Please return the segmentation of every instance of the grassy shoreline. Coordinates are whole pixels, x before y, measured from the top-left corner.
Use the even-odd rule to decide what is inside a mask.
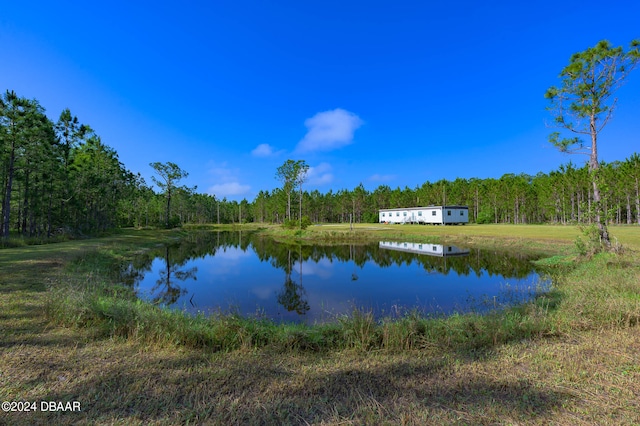
[[[216,424],[314,423],[333,424],[545,423],[572,424],[612,423],[629,424],[640,423],[640,340],[636,329],[640,316],[640,244],[637,227],[618,227],[612,231],[628,249],[622,256],[601,255],[579,263],[572,256],[572,244],[579,232],[575,227],[530,226],[402,227],[357,226],[354,233],[344,226],[314,227],[300,233],[268,227],[262,231],[287,241],[349,241],[355,238],[420,239],[472,246],[520,248],[547,255],[549,265],[562,265],[554,292],[528,305],[496,316],[461,316],[432,322],[415,316],[391,323],[376,324],[362,311],[340,324],[325,327],[291,328],[230,317],[196,323],[181,324],[182,319],[139,305],[124,290],[115,295],[108,271],[136,251],[182,237],[179,231],[123,231],[108,238],[0,250],[0,293],[2,336],[0,400],[81,400],[84,409],[79,413],[0,413],[0,424],[29,424],[51,421],[56,423],[141,424],[209,423]],[[93,301],[73,299],[89,287],[102,295]],[[69,303],[52,311],[51,302],[57,296]]]

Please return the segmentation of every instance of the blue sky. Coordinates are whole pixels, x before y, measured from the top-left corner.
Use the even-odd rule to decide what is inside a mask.
[[[276,168],[289,159],[303,159],[312,167],[306,189],[332,190],[351,189],[362,182],[369,191],[382,185],[417,187],[427,180],[498,177],[504,174],[548,172],[567,162],[582,164],[586,158],[560,154],[547,142],[549,115],[544,94],[548,87],[559,83],[558,75],[574,52],[582,51],[603,38],[626,48],[631,40],[640,37],[640,1],[540,1],[536,2],[484,1],[433,2],[423,1],[224,1],[5,2],[0,12],[0,90],[15,90],[18,95],[38,99],[54,122],[66,107],[83,123],[91,125],[107,145],[115,148],[128,170],[141,173],[151,185],[149,162],[173,161],[191,174],[184,183],[220,197],[252,200],[258,192],[281,186],[275,178]],[[613,119],[600,136],[599,154],[604,161],[621,160],[640,150],[640,70],[636,70],[618,93],[618,107]]]

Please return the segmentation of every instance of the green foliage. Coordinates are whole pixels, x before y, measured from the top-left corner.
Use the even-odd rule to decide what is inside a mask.
[[[368,350],[374,347],[379,347],[381,337],[372,310],[353,309],[351,316],[346,316],[339,318],[339,322],[342,327],[343,338],[347,347],[363,350]]]
[[[309,167],[304,160],[295,160],[287,159],[284,164],[277,168],[276,175],[276,179],[280,180],[283,184],[283,191],[287,197],[287,219],[291,219],[291,194],[296,188],[300,188],[300,208],[302,208],[302,185],[306,180]]]
[[[592,142],[592,137],[598,134],[607,122],[612,112],[615,100],[608,104],[610,98],[622,84],[627,76],[637,65],[640,60],[637,41],[632,42],[630,49],[625,53],[621,47],[612,47],[608,41],[602,40],[592,47],[572,55],[569,64],[560,73],[561,83],[560,87],[552,86],[547,91],[544,96],[551,101],[550,109],[553,113],[555,125],[559,127],[578,134],[590,135],[589,141]],[[565,139],[560,139],[560,132],[553,132],[550,137],[550,142],[565,152],[572,150],[579,153],[584,148],[589,155],[596,146],[585,147],[581,140],[575,136]]]
[[[561,86],[557,87],[553,86],[546,91],[545,96],[551,103],[549,109],[554,117],[554,125],[569,133],[572,137],[562,138],[560,132],[552,132],[548,140],[562,152],[584,154],[589,157],[589,169],[592,173],[593,198],[600,242],[608,248],[610,244],[601,194],[601,186],[595,173],[599,167],[598,150],[597,146],[599,134],[612,116],[616,100],[611,98],[629,74],[640,62],[639,42],[635,39],[631,44],[630,49],[625,52],[622,47],[612,47],[608,41],[602,40],[592,47],[572,55],[569,64],[560,72]],[[588,146],[580,137],[587,137]],[[578,247],[584,251],[585,247]]]
[[[488,209],[484,209],[478,213],[478,217],[476,219],[476,223],[481,224],[485,224],[492,223],[495,221],[493,212]]]
[[[308,216],[302,216],[301,220],[300,225],[303,230],[307,228],[309,226],[313,224]]]
[[[283,228],[288,229],[295,229],[299,227],[299,221],[294,219],[285,219],[282,225]]]
[[[188,172],[184,171],[176,164],[172,162],[162,163],[158,162],[154,162],[149,164],[156,172],[160,179],[152,177],[153,182],[165,193],[167,202],[166,205],[165,224],[167,228],[172,228],[171,201],[176,192],[191,192],[195,190],[195,188],[188,188],[184,186],[177,186],[177,182],[182,179],[188,177]]]
[[[574,244],[578,255],[590,257],[603,251],[604,247],[597,225],[593,224],[591,225],[583,225],[579,226],[582,236],[577,236]]]
[[[312,223],[308,216],[303,216],[301,220],[297,219],[285,219],[282,225],[284,229],[300,229],[304,230],[305,229],[312,224]]]
[[[379,218],[377,212],[367,211],[362,216],[362,222],[367,223],[377,223]]]
[[[586,256],[588,252],[587,246],[584,240],[579,236],[575,239],[574,245],[576,250],[578,254],[582,256]]]
[[[181,223],[180,217],[176,215],[173,215],[169,221],[168,220],[167,228],[170,229],[180,227]]]

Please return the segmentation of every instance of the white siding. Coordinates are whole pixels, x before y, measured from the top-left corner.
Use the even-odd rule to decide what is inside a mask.
[[[379,222],[397,224],[410,223],[443,224],[461,224],[468,223],[468,208],[461,206],[428,206],[426,207],[400,208],[396,209],[385,209],[379,211]]]

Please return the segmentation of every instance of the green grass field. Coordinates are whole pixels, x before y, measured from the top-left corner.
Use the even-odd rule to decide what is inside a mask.
[[[473,242],[474,238],[482,238],[521,241],[529,241],[541,244],[572,244],[581,233],[577,226],[547,225],[521,225],[499,224],[486,224],[482,225],[472,224],[453,226],[405,225],[370,224],[354,224],[354,232],[374,232],[382,235],[439,237],[453,240]],[[618,239],[620,243],[636,250],[640,250],[640,229],[636,226],[611,226],[610,231],[614,239]],[[342,232],[351,230],[349,224],[334,224],[329,225],[309,227],[310,233],[321,233]]]
[[[574,242],[581,232],[575,227],[535,225],[473,225],[450,227],[361,225],[351,231],[348,225],[314,226],[301,233],[268,226],[264,231],[278,238],[305,242],[380,239],[443,241],[460,245],[529,250],[554,259],[548,262],[555,278],[553,291],[530,304],[498,315],[478,316],[468,315],[436,320],[409,317],[401,321],[376,323],[363,311],[335,325],[323,327],[287,327],[236,318],[187,319],[132,301],[130,294],[114,286],[112,269],[143,249],[180,238],[184,232],[127,230],[103,238],[0,250],[0,401],[36,401],[81,402],[81,412],[0,412],[0,424],[449,424],[640,424],[640,227],[612,227],[611,232],[626,248],[621,255],[601,254],[588,259],[575,257]]]

